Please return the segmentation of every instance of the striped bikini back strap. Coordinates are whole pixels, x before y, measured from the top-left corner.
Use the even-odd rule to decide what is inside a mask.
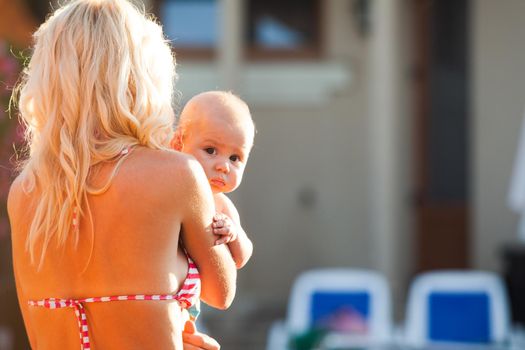
[[[168,294],[158,294],[156,295],[126,295],[116,296],[98,297],[78,299],[66,299],[50,298],[38,300],[31,300],[27,303],[31,306],[42,307],[49,309],[74,308],[77,317],[80,340],[80,350],[90,350],[91,348],[88,322],[84,304],[89,303],[123,301],[134,300],[138,301],[165,300],[178,300],[184,308],[185,303],[179,300],[178,294],[174,295]]]

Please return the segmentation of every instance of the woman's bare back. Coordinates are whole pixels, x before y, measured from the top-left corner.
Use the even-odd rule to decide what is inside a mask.
[[[73,309],[52,310],[28,306],[27,301],[53,297],[60,298],[81,298],[116,295],[149,294],[175,294],[186,276],[188,265],[185,254],[178,243],[186,208],[191,200],[185,189],[188,158],[175,152],[150,150],[145,148],[137,148],[124,160],[106,193],[88,198],[94,226],[92,231],[87,206],[82,207],[84,213],[80,221],[80,238],[76,249],[72,238],[63,249],[50,243],[40,272],[30,261],[25,248],[27,234],[31,221],[36,193],[25,194],[22,190],[22,179],[18,178],[13,184],[9,200],[9,208],[12,230],[14,266],[21,307],[33,347],[39,349],[78,348],[78,328]],[[93,343],[97,348],[156,349],[171,349],[175,343],[180,345],[181,323],[180,308],[176,301],[119,301],[112,303],[90,304],[86,306]],[[102,186],[115,166],[115,162],[109,162],[99,168],[91,183],[96,187]],[[142,327],[149,328],[146,333]]]

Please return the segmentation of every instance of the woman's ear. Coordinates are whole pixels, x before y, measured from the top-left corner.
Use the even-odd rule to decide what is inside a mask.
[[[181,131],[179,130],[181,129],[177,129],[174,134],[172,139],[170,143],[171,148],[172,148],[178,151],[182,151],[183,147],[183,136]]]

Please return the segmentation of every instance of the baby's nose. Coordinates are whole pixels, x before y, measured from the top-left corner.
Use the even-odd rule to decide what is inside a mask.
[[[222,160],[222,161],[217,162],[216,167],[217,171],[224,172],[224,173],[228,173],[230,170],[230,169],[229,165],[227,161]]]

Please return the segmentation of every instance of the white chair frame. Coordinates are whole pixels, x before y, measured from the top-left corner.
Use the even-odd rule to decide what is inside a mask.
[[[303,273],[295,280],[290,296],[286,321],[279,321],[274,323],[270,330],[267,347],[268,350],[286,349],[287,340],[291,335],[305,333],[309,328],[311,323],[310,306],[312,295],[316,292],[364,292],[370,294],[370,308],[368,318],[369,331],[366,336],[356,336],[355,340],[360,343],[375,344],[387,343],[391,341],[392,331],[392,310],[390,289],[386,280],[380,273],[371,270],[344,268],[314,269]],[[349,341],[352,341],[352,337],[348,337]]]
[[[508,300],[506,290],[500,277],[493,273],[489,272],[466,270],[447,270],[443,271],[425,273],[416,277],[411,286],[407,306],[406,318],[404,334],[404,342],[408,345],[418,347],[437,342],[431,340],[428,333],[427,321],[429,316],[428,303],[428,296],[435,292],[484,292],[489,296],[490,324],[490,341],[494,343],[501,343],[508,338],[510,330],[510,317]]]

